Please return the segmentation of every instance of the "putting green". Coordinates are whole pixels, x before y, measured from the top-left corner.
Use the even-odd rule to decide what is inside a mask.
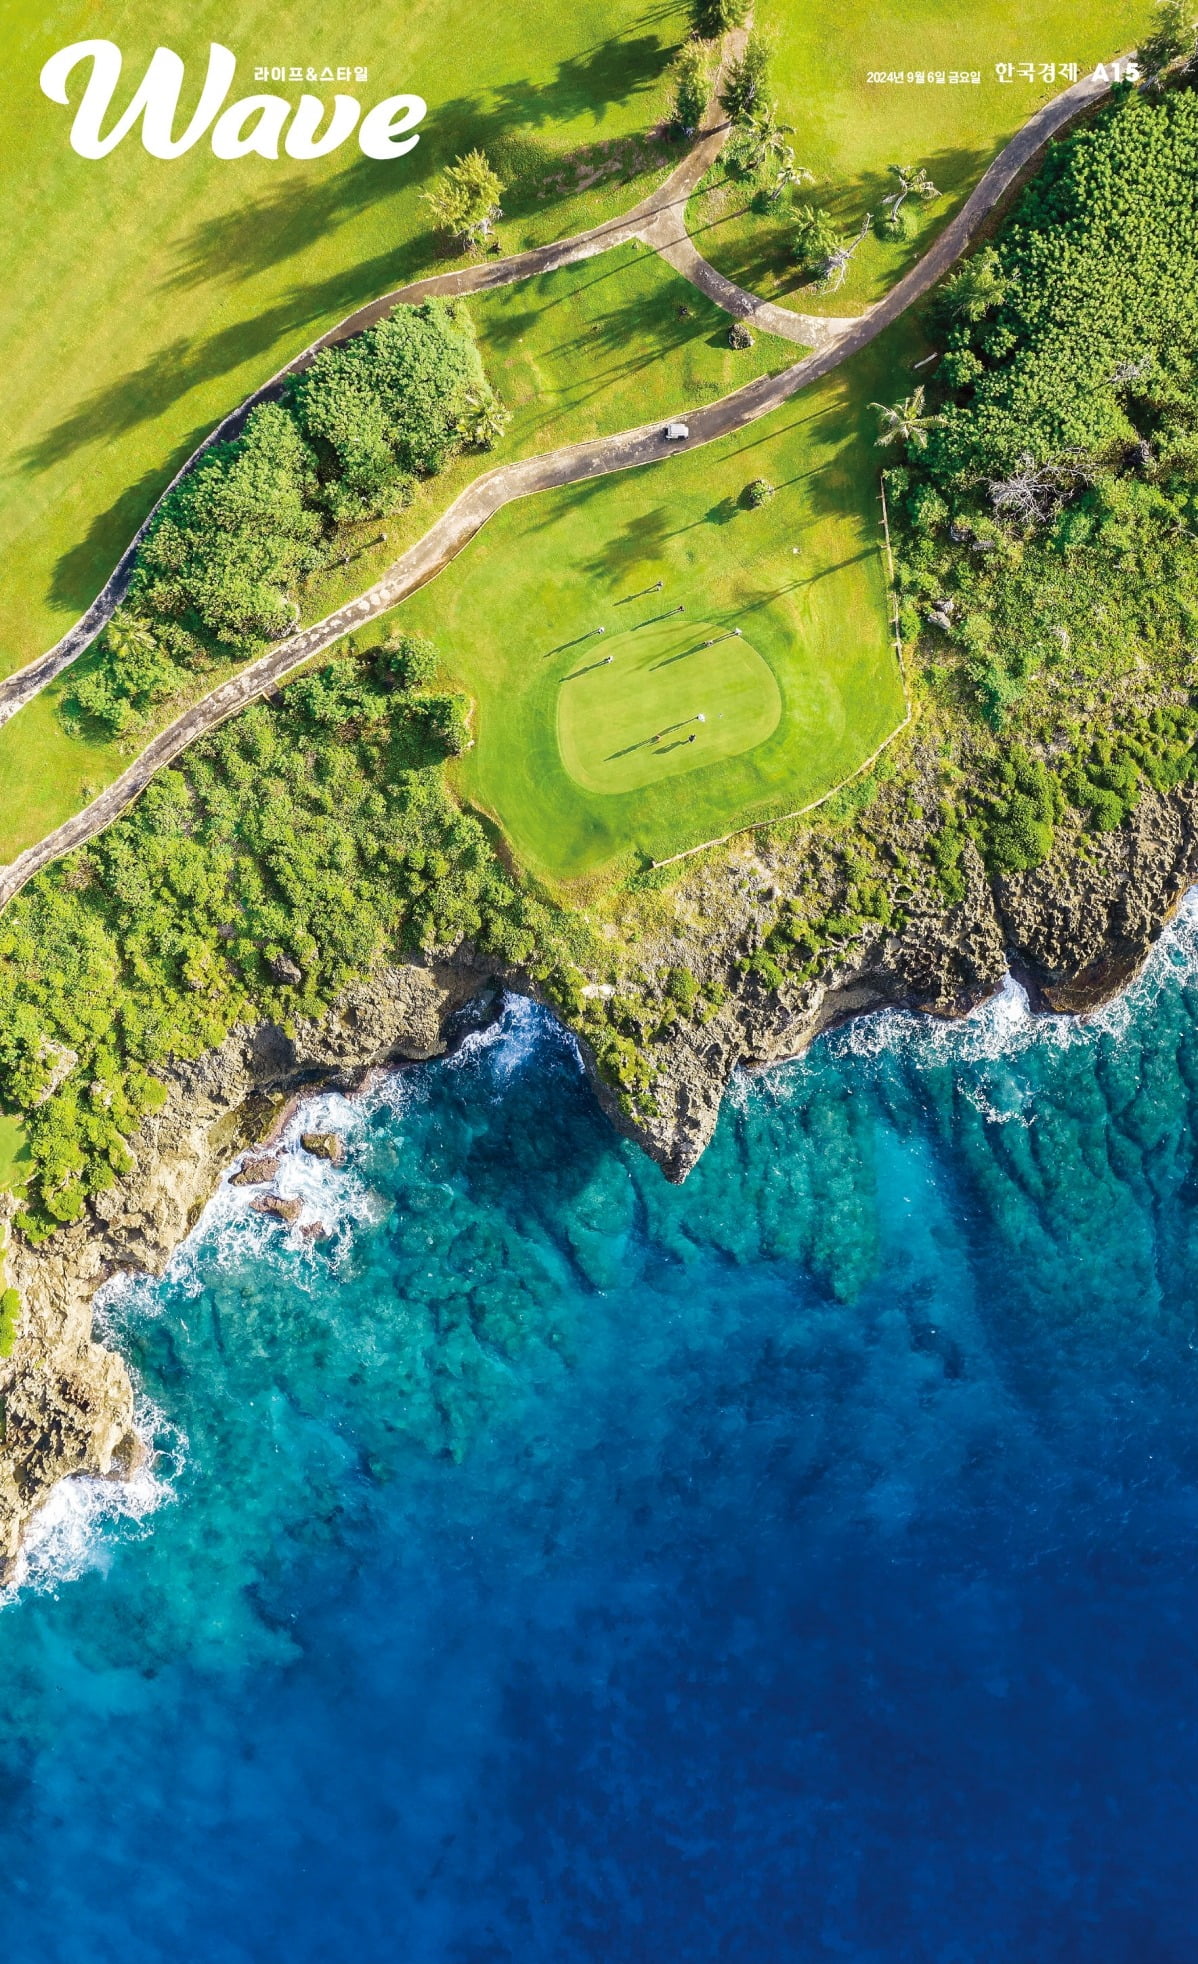
[[[700,769],[755,748],[773,732],[781,716],[781,695],[772,670],[747,640],[717,623],[677,619],[654,622],[590,643],[583,657],[563,678],[557,698],[557,738],[562,761],[571,778],[587,790],[602,794],[625,793]]]

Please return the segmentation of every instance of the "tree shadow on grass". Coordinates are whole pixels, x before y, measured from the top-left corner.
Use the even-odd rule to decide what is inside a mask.
[[[502,84],[492,92],[500,113],[539,128],[550,122],[570,122],[589,113],[596,122],[602,121],[609,109],[654,86],[673,57],[673,48],[663,45],[654,34],[604,40],[581,54],[558,62],[556,80],[536,89],[525,83]]]
[[[112,505],[95,517],[85,537],[63,554],[55,564],[48,598],[56,606],[69,608],[78,615],[85,611],[101,590],[167,481],[205,433],[203,429],[182,440],[173,458],[167,459],[160,470],[147,471],[137,482],[126,487]]]
[[[421,145],[407,160],[402,187],[378,162],[362,157],[321,183],[296,172],[234,212],[206,218],[188,235],[167,286],[191,291],[218,279],[234,285],[309,248],[313,239],[430,176],[448,156],[475,145],[505,146],[511,162],[531,173],[564,159],[505,127],[509,111],[486,110],[482,96],[463,96],[440,106]],[[163,413],[179,396],[270,351],[291,331],[349,313],[381,295],[410,283],[444,248],[427,227],[390,251],[317,281],[297,285],[278,303],[195,344],[180,337],[114,386],[97,391],[22,453],[20,464],[37,472],[56,464],[89,443],[109,442]],[[565,63],[559,83],[540,93],[555,99],[543,121],[573,114],[579,87],[594,88],[602,100],[619,101],[657,75],[669,54],[649,35],[633,43],[602,43],[581,63],[582,82]],[[614,343],[621,330],[613,324],[606,338]]]
[[[670,533],[668,506],[660,505],[651,511],[637,514],[626,522],[622,531],[604,544],[594,556],[583,563],[583,571],[593,577],[609,579],[616,578],[647,562],[659,561]]]
[[[707,252],[706,234],[721,270],[751,290],[777,282],[779,299],[820,311],[836,312],[836,294],[822,293],[794,260],[792,252],[796,205],[809,203],[825,211],[848,239],[855,235],[866,212],[878,212],[883,197],[895,190],[895,181],[885,167],[799,189],[767,214],[752,212],[752,191],[736,179],[726,180],[733,194],[728,204],[700,221],[692,215],[692,235],[700,251]],[[906,238],[885,241],[888,256],[886,286],[896,283],[922,257],[933,237],[945,226],[963,191],[978,181],[999,146],[956,146],[901,161],[922,163],[942,195],[927,208],[910,198],[907,210],[925,213],[927,221]],[[725,235],[727,223],[744,221],[745,229],[733,238]],[[861,300],[845,301],[854,311]],[[877,250],[868,243],[863,251]]]
[[[389,164],[359,156],[332,176],[315,182],[307,174],[294,172],[234,212],[215,215],[197,224],[181,246],[178,263],[166,284],[186,291],[218,279],[235,284],[308,249],[314,239],[381,204],[394,203],[398,235],[400,203],[414,186],[422,187],[455,157],[477,147],[494,157],[515,196],[507,202],[510,215],[534,203],[531,181],[551,167],[570,168],[570,153],[560,153],[526,134],[529,129],[570,122],[588,111],[600,121],[608,108],[654,86],[674,52],[650,33],[631,39],[612,39],[558,65],[557,79],[539,88],[523,82],[454,97],[437,104],[424,123],[417,148],[404,158],[400,176]],[[428,237],[398,243],[391,262],[396,286],[412,278],[429,262]]]
[[[143,423],[155,420],[188,393],[274,350],[285,337],[311,327],[334,313],[343,316],[375,295],[392,287],[393,259],[386,254],[306,287],[296,288],[278,304],[245,321],[235,323],[196,343],[179,338],[113,385],[97,390],[18,455],[22,468],[41,472],[89,445],[115,442]],[[197,442],[222,418],[219,409],[200,430]]]
[[[699,318],[692,303],[684,316],[677,311],[675,285],[619,301],[587,317],[599,297],[594,290],[637,269],[622,258],[583,281],[576,280],[555,292],[549,284],[561,275],[546,275],[534,284],[539,303],[512,314],[498,309],[487,319],[486,334],[502,353],[513,352],[521,336],[535,330],[551,309],[570,309],[562,316],[560,337],[538,351],[541,359],[561,363],[572,407],[601,394],[607,387],[648,370],[663,359],[700,342],[710,346],[721,346],[720,327],[712,325],[713,305],[698,296]]]

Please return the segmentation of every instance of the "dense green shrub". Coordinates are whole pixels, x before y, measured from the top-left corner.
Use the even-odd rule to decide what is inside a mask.
[[[1056,145],[994,245],[946,284],[945,301],[959,316],[951,338],[957,364],[943,378],[953,388],[966,350],[978,361],[968,405],[948,402],[927,449],[927,469],[939,483],[959,487],[1010,472],[1027,453],[1039,464],[1073,451],[1105,458],[1149,433],[1169,410],[1157,397],[1158,378],[1185,372],[1192,378],[1191,354],[1198,341],[1198,95],[1182,89],[1155,101],[1133,92],[1093,124]]]
[[[1148,663],[1164,684],[1189,683],[1198,635],[1198,94],[1178,88],[1158,100],[1129,92],[1088,126],[1056,146],[995,240],[946,282],[932,308],[948,345],[936,372],[927,446],[887,473],[905,639],[922,637],[939,673],[947,647],[986,724],[1006,730],[1067,693],[1091,701],[1095,685],[1129,677]],[[1114,813],[1110,786],[1100,809]]]
[[[1043,862],[1053,847],[1055,822],[1063,813],[1064,801],[1061,785],[1042,759],[1015,745],[996,761],[976,820],[981,850],[989,871],[998,874],[1011,874],[1031,870]]]
[[[71,680],[62,704],[68,722],[82,722],[97,727],[106,737],[119,737],[136,728],[154,705],[176,692],[186,679],[186,669],[176,663],[144,622],[120,612],[108,625],[85,663],[71,671]]]
[[[493,401],[467,312],[435,299],[416,307],[402,306],[374,328],[321,352],[293,386],[289,402],[297,424],[319,461],[320,501],[336,521],[376,516],[398,507],[412,478],[438,472],[454,452],[478,437]]]
[[[967,828],[958,813],[948,806],[941,806],[939,826],[928,838],[927,853],[936,872],[941,889],[949,905],[956,905],[964,900],[968,888],[962,862],[968,837]]]
[[[665,987],[667,997],[679,1007],[686,1016],[692,1015],[700,994],[700,985],[692,971],[685,967],[673,967],[667,971]]]
[[[0,917],[0,1108],[23,1115],[33,1162],[23,1228],[34,1237],[80,1215],[87,1195],[108,1186],[130,1163],[127,1139],[163,1095],[157,1071],[172,1058],[198,1057],[244,1018],[315,1013],[383,954],[470,942],[508,963],[543,965],[560,943],[555,915],[515,885],[495,858],[481,825],[453,804],[438,765],[464,723],[461,699],[398,690],[383,657],[336,660],[288,685],[276,705],[259,704],[196,744],[181,763],[155,779],[136,807],[90,844],[37,877]],[[302,979],[278,981],[280,955]]]
[[[438,668],[438,658],[434,644],[427,637],[396,630],[388,637],[378,658],[380,668],[401,687],[409,689],[425,689],[434,681]]]
[[[691,0],[691,10],[692,32],[700,38],[712,38],[723,34],[726,30],[743,25],[750,11],[751,0]]]
[[[212,447],[168,499],[140,551],[130,587],[131,605],[153,618],[195,620],[219,641],[240,650],[263,638],[283,635],[298,615],[288,595],[301,573],[315,564],[321,522],[309,503],[315,489],[315,461],[288,411],[270,403],[253,410],[240,439]]]
[[[765,107],[769,84],[772,49],[770,41],[755,29],[749,35],[743,53],[729,63],[719,97],[720,103],[731,120],[742,124],[759,114]]]
[[[672,119],[674,126],[685,134],[692,134],[700,125],[709,98],[711,83],[711,69],[705,49],[699,41],[689,40],[683,45],[672,66],[669,79],[672,85]]]
[[[375,327],[323,352],[290,386],[281,402],[257,406],[238,439],[212,447],[166,501],[139,553],[130,588],[130,604],[170,649],[163,630],[182,631],[239,653],[286,633],[299,620],[298,582],[327,562],[329,526],[384,514],[401,504],[413,478],[436,472],[463,446],[488,447],[503,426],[504,413],[487,381],[466,310],[434,299],[417,307],[401,306]],[[121,660],[77,697],[77,711],[115,729],[137,712],[119,707],[135,696],[121,691]]]
[[[15,1288],[9,1287],[0,1292],[0,1358],[6,1358],[10,1356],[14,1347],[19,1324],[21,1305],[19,1293]]]

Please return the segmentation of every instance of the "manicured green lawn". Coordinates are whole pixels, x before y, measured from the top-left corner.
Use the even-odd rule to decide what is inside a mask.
[[[440,477],[421,486],[411,505],[395,518],[359,527],[361,543],[348,564],[305,595],[305,619],[317,620],[363,590],[422,533],[473,476],[500,463],[649,420],[727,393],[746,380],[791,364],[800,351],[774,336],[759,336],[749,350],[733,351],[728,346],[729,318],[646,249],[630,245],[580,265],[470,300],[487,370],[513,414],[509,429],[493,451],[460,458]],[[0,862],[7,861],[80,807],[85,785],[95,791],[116,777],[128,762],[128,750],[67,735],[56,704],[71,683],[69,672],[0,729]],[[217,684],[224,670],[204,678],[203,689]]]
[[[155,496],[194,444],[231,406],[329,325],[369,298],[442,263],[420,194],[440,167],[472,144],[483,143],[506,179],[504,249],[566,234],[636,200],[677,149],[635,140],[661,117],[664,70],[685,29],[682,6],[630,0],[582,0],[565,10],[548,0],[413,0],[400,11],[305,0],[247,0],[234,11],[214,0],[165,0],[150,10],[126,0],[71,0],[53,9],[3,0],[0,29],[11,86],[4,91],[0,143],[8,278],[0,327],[0,452],[0,671],[7,672],[48,647],[89,603]],[[430,106],[420,145],[404,159],[366,160],[354,141],[314,162],[215,159],[207,139],[175,161],[150,158],[134,132],[103,161],[80,159],[68,145],[71,113],[43,98],[36,79],[50,53],[96,34],[115,40],[126,59],[117,101],[123,107],[159,43],[186,59],[185,106],[194,102],[211,40],[229,45],[239,60],[233,97],[267,87],[297,100],[301,85],[254,83],[258,64],[365,65],[369,82],[344,84],[367,108],[390,93],[419,92]]]
[[[759,0],[756,19],[777,38],[772,84],[799,163],[816,176],[797,196],[825,205],[848,235],[894,186],[886,171],[889,164],[923,164],[943,195],[928,206],[908,200],[912,236],[899,243],[869,237],[855,254],[842,289],[826,297],[800,284],[789,250],[794,219],[751,213],[743,184],[723,182],[692,200],[687,218],[701,251],[726,274],[764,296],[784,298],[801,311],[840,314],[858,312],[890,287],[969,193],[998,149],[1040,104],[1070,83],[1063,66],[1076,62],[1082,75],[1142,39],[1153,8],[1143,0],[1038,0],[979,0],[969,8],[954,0],[847,0],[837,7],[796,5],[795,0]],[[998,63],[1034,64],[1035,77],[998,80]],[[933,80],[870,83],[874,72],[946,77],[942,84]],[[977,72],[980,82],[950,83],[949,75]],[[1040,74],[1049,65],[1057,71],[1050,80]]]
[[[912,357],[910,330],[904,328],[746,432],[644,469],[557,491],[505,508],[443,574],[396,610],[395,620],[433,635],[447,668],[476,698],[476,743],[457,769],[462,797],[493,815],[523,862],[556,882],[603,873],[644,853],[657,859],[744,825],[796,810],[844,780],[895,730],[904,713],[903,687],[889,633],[871,400]],[[668,753],[661,766],[642,746],[670,722],[723,710],[740,729],[725,755],[705,746],[710,723],[694,746]],[[685,647],[738,626],[776,686],[781,714],[748,658],[738,674],[720,642],[706,672]],[[647,622],[681,604],[686,608],[667,650],[683,658],[657,670],[652,648],[638,677],[628,648]],[[756,511],[742,503],[747,484],[760,476],[776,485],[775,497]],[[669,683],[660,699],[615,696],[622,674],[641,688]],[[565,694],[582,683],[591,695],[575,706]],[[617,657],[610,667],[590,668],[610,651]]]
[[[772,671],[747,640],[713,621],[655,620],[651,611],[645,625],[592,642],[578,665],[563,676],[557,700],[557,745],[569,777],[587,790],[608,796],[658,784],[755,748],[771,734],[781,715],[781,698]],[[644,613],[646,602],[632,608]]]

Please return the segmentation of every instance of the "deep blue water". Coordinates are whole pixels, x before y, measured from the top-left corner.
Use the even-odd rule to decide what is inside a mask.
[[[1013,996],[953,1032],[891,1016],[837,1037],[731,1101],[709,1154],[681,1192],[611,1133],[591,1102],[568,1044],[524,1005],[457,1059],[391,1079],[355,1109],[322,1101],[352,1140],[344,1170],[290,1160],[286,1176],[337,1233],[318,1247],[287,1235],[225,1190],[164,1283],[129,1286],[107,1313],[137,1375],[162,1457],[131,1498],[83,1485],[63,1490],[35,1537],[26,1585],[0,1614],[0,1955],[7,1964],[326,1964],[571,1964],[598,1959],[881,1964],[1193,1964],[1198,1942],[1198,950],[1184,925],[1126,1004],[1089,1027],[1031,1025]]]

